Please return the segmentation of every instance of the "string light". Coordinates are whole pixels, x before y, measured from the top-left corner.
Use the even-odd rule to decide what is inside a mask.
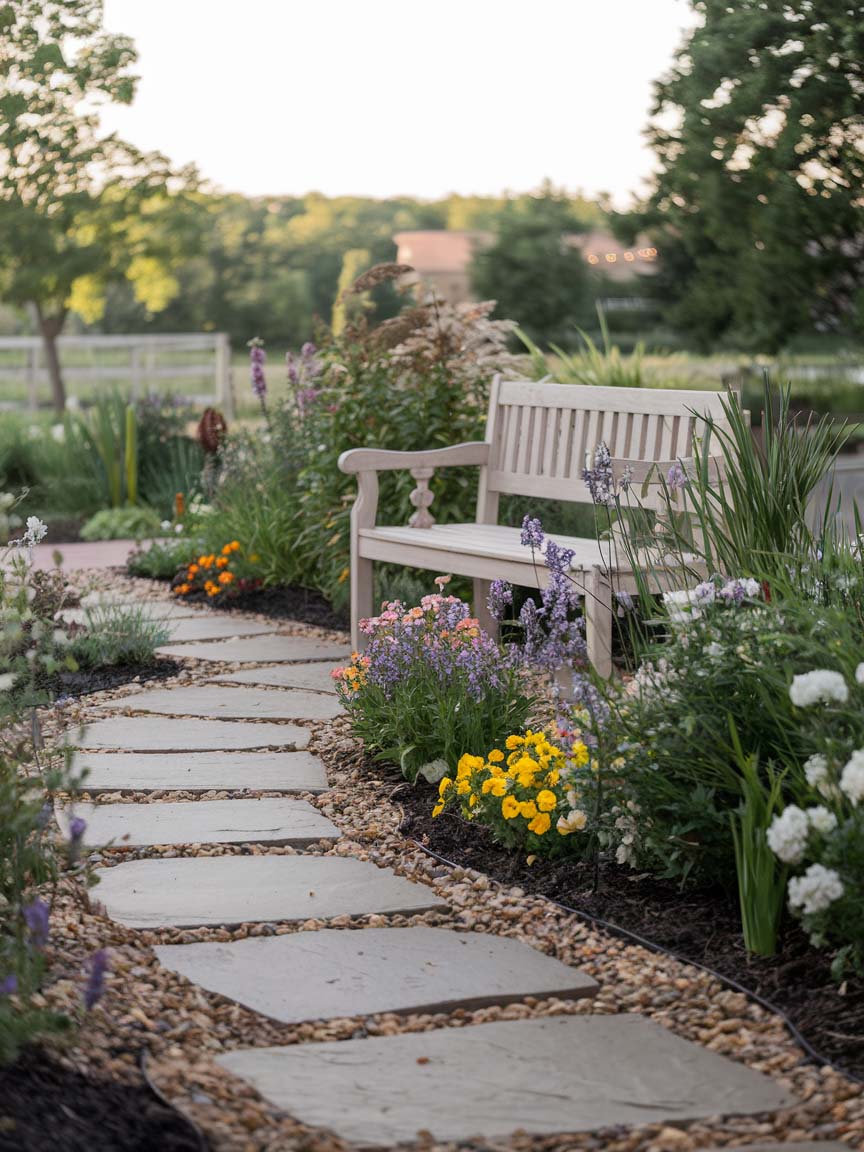
[[[657,249],[653,247],[639,249],[635,254],[630,250],[623,252],[623,260],[629,263],[639,260],[650,262],[655,260],[658,254]],[[620,254],[613,252],[607,252],[601,256],[594,253],[590,253],[586,255],[586,259],[589,264],[594,265],[600,263],[601,259],[610,264],[617,263]]]

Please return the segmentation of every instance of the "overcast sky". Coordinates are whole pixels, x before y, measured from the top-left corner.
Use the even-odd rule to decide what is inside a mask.
[[[653,81],[667,69],[684,30],[693,18],[686,0],[343,0],[105,0],[107,28],[133,36],[139,52],[140,87],[132,109],[106,109],[102,122],[140,147],[163,151],[177,164],[195,162],[205,176],[222,188],[249,194],[341,194],[437,196],[530,190],[547,177],[567,189],[609,193],[624,207],[651,171],[651,156],[642,139]]]

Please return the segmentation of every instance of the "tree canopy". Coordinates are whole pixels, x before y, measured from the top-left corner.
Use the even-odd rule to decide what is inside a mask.
[[[650,137],[661,168],[644,222],[656,230],[664,286],[671,302],[670,319],[704,346],[721,339],[774,352],[804,327],[835,328],[864,320],[861,291],[864,278],[864,6],[844,0],[690,0],[702,20],[680,47],[670,74],[656,85]]]
[[[179,288],[171,269],[188,251],[197,234],[196,212],[186,195],[195,180],[192,170],[174,175],[162,156],[141,153],[113,135],[100,135],[98,112],[104,101],[129,103],[135,91],[135,50],[128,37],[106,33],[102,26],[102,0],[19,0],[0,6],[0,293],[10,303],[31,306],[44,341],[56,408],[63,408],[64,394],[55,343],[70,308],[91,321],[101,317],[108,284],[126,276],[139,300],[152,311],[166,307]]]

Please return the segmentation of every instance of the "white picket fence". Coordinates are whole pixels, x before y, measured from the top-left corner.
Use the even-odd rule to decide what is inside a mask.
[[[229,337],[224,333],[195,333],[191,334],[62,336],[58,340],[58,350],[69,404],[84,404],[102,391],[118,387],[133,398],[153,392],[170,393],[197,405],[215,405],[231,418],[234,409],[231,373],[231,353]],[[51,391],[42,342],[39,337],[0,337],[0,410],[28,409],[34,411],[52,404]]]

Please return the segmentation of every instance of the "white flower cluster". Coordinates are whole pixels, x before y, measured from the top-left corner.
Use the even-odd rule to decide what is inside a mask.
[[[672,623],[685,623],[700,618],[702,614],[697,605],[702,602],[698,598],[695,590],[679,590],[663,593],[663,602]]]
[[[847,796],[854,807],[864,799],[864,749],[860,749],[853,752],[849,760],[842,770],[839,783],[841,791]]]
[[[788,886],[789,905],[792,910],[799,910],[808,915],[816,914],[824,911],[834,902],[844,895],[844,887],[838,872],[817,863],[810,865],[802,876],[790,879]]]
[[[802,809],[794,805],[788,805],[780,815],[774,817],[766,835],[767,842],[772,852],[784,863],[797,864],[802,860],[806,848],[810,825],[807,815]]]
[[[797,707],[808,707],[818,703],[845,703],[849,696],[849,689],[843,676],[834,670],[818,669],[803,674],[795,675],[789,690],[790,701]]]

